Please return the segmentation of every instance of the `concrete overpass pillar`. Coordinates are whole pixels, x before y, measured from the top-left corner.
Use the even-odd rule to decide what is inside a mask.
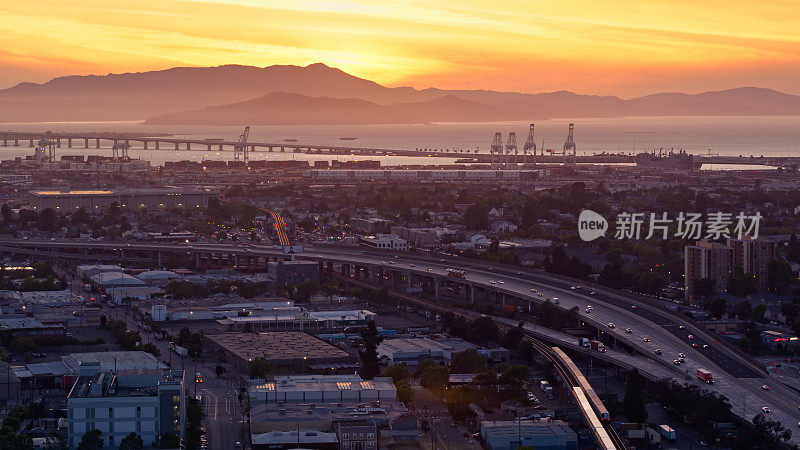
[[[70,138],[67,139],[68,144],[68,148],[72,148],[72,139]]]
[[[163,267],[163,262],[162,253],[160,250],[157,254],[158,260],[158,266],[159,268]]]
[[[160,149],[160,141],[155,141],[155,148],[156,150]]]
[[[89,147],[89,140],[90,139],[86,138],[83,140],[85,141],[84,144],[84,148],[88,149]]]
[[[475,287],[473,284],[469,284],[468,286],[467,284],[468,294],[468,299],[470,303],[475,303]]]
[[[32,137],[29,141],[29,146],[32,147],[33,147],[33,141]],[[60,148],[60,145],[59,146]]]
[[[441,299],[440,298],[440,290],[439,281],[438,277],[433,277],[434,293],[434,298],[437,300]]]
[[[201,260],[200,255],[199,253],[195,253],[195,268],[199,270],[200,268],[201,270]]]
[[[211,144],[207,144],[207,151],[209,151],[210,153],[211,149]]]
[[[175,149],[174,147],[175,150],[179,150],[179,146],[178,142],[175,142],[174,145]]]
[[[329,273],[333,273],[333,262],[330,261],[326,263],[327,269],[327,270]]]
[[[96,138],[95,140],[96,148],[99,149],[100,147],[100,138]]]
[[[148,148],[148,142],[149,141],[145,140],[141,142],[143,142],[143,149],[147,150]]]

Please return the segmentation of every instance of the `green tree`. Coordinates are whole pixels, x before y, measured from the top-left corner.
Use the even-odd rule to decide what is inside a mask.
[[[454,420],[463,420],[470,412],[469,405],[473,400],[472,392],[468,386],[457,386],[445,392],[445,400],[448,411]]]
[[[92,429],[94,430],[87,431],[82,437],[77,447],[77,450],[99,450],[103,448],[104,444],[101,436],[101,432],[96,429]]]
[[[742,269],[737,268],[731,277],[728,286],[728,294],[739,297],[743,297],[758,291],[754,275],[751,273],[743,273]]]
[[[449,381],[449,372],[447,368],[443,366],[436,365],[436,366],[426,368],[420,377],[420,384],[424,387],[438,393],[443,392]]]
[[[646,411],[643,400],[643,380],[637,369],[633,369],[628,375],[625,390],[625,395],[623,399],[623,413],[625,417],[634,422],[644,422],[646,418]]]
[[[58,217],[55,211],[51,208],[47,208],[42,211],[40,222],[40,230],[45,231],[52,232],[56,230],[57,226]]]
[[[402,379],[394,383],[397,390],[397,395],[399,401],[410,405],[413,400],[413,391],[407,379]]]
[[[180,447],[180,437],[176,434],[172,432],[165,432],[160,436],[158,448],[163,449],[176,449]]]
[[[750,320],[752,315],[752,308],[750,304],[747,300],[740,300],[736,305],[734,309],[737,319],[742,320]]]
[[[263,356],[260,356],[255,358],[250,362],[249,367],[249,375],[251,379],[263,379],[271,373],[275,371],[275,366],[270,362]]]
[[[2,217],[3,225],[7,226],[11,223],[12,211],[10,207],[7,203],[4,203],[0,209],[0,214],[2,214]]]
[[[517,327],[511,328],[504,334],[500,342],[500,344],[502,347],[512,351],[518,348],[520,343],[524,337],[523,324],[524,323],[520,322]]]
[[[766,323],[767,321],[765,314],[767,311],[767,307],[764,303],[760,303],[754,307],[753,307],[751,316],[753,321],[760,323]]]
[[[377,349],[378,345],[383,341],[383,337],[379,334],[374,321],[370,320],[365,328],[361,328],[360,335],[363,341],[363,350],[359,350],[359,355],[361,362],[361,375],[364,379],[371,380],[380,373],[379,363]]]
[[[722,318],[725,313],[727,309],[727,303],[725,299],[721,298],[716,298],[711,302],[709,310],[712,317],[718,318]]]
[[[120,443],[119,448],[121,450],[137,450],[144,448],[143,438],[134,432],[130,432]]]
[[[791,267],[787,261],[775,259],[769,263],[768,270],[768,289],[770,292],[785,293],[792,282],[794,277]]]
[[[479,354],[475,348],[469,349],[453,354],[451,358],[450,369],[450,373],[477,373],[486,369],[487,363],[487,358],[483,355]]]
[[[387,377],[391,377],[395,384],[402,380],[408,379],[410,374],[406,363],[402,363],[400,364],[391,365],[384,370],[382,376]]]

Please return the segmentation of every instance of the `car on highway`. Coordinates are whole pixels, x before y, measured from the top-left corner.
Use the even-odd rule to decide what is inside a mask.
[[[203,381],[202,376],[200,372],[197,372],[195,375],[195,382],[198,383],[202,383]]]
[[[679,325],[678,328],[679,329],[683,330],[684,328],[685,330],[685,326],[683,325]]]
[[[654,354],[657,355],[662,355],[662,350],[659,348],[658,348],[654,350]]]
[[[678,357],[681,359],[685,359],[686,357],[685,353],[681,353],[683,352],[679,353],[678,352]]]
[[[591,311],[589,308],[587,308],[583,311],[588,314],[592,312]]]
[[[761,386],[763,390],[767,391],[771,389],[770,388],[768,385],[763,385]]]
[[[500,284],[504,284],[504,281],[500,280],[498,280],[497,283]]]
[[[630,334],[634,331],[630,328],[626,328],[625,331],[628,334]]]
[[[769,407],[765,406],[763,407],[762,408],[762,412],[767,413],[771,413],[771,409]]]
[[[536,293],[537,291],[536,289],[532,288],[529,290],[533,293]]]
[[[560,304],[560,301],[558,297],[553,297],[552,299],[548,299],[548,300],[552,300],[552,303],[556,304]]]
[[[444,259],[445,258],[443,258],[438,261],[440,262],[445,262]]]
[[[690,334],[686,337],[688,337],[688,339],[694,339],[694,335]]]
[[[543,295],[540,291],[537,295],[538,297],[542,297]]]
[[[674,359],[673,361],[674,365],[680,365],[682,361],[679,359]]]
[[[699,346],[696,342],[692,342],[691,346],[694,348],[698,348]]]
[[[497,284],[497,281],[495,280],[489,280],[489,283],[492,284]]]
[[[631,305],[631,309],[637,309],[637,306],[635,305]]]
[[[593,306],[591,305],[587,305],[586,309],[591,310],[593,310]]]
[[[589,291],[589,295],[593,296],[597,294],[596,293],[595,291],[591,291],[590,293]]]
[[[411,263],[413,264],[410,264],[410,268],[411,266],[412,268],[417,266],[414,265],[416,264]]]
[[[428,273],[429,272],[432,272],[432,269],[431,268],[427,268]]]
[[[701,348],[706,349],[707,349],[711,347],[707,344],[705,344],[701,346],[703,347]]]
[[[613,323],[608,323],[608,327],[611,329],[614,329],[615,328],[615,324],[612,322]]]
[[[643,342],[648,343],[650,342],[650,339],[646,337],[644,337],[643,340]]]

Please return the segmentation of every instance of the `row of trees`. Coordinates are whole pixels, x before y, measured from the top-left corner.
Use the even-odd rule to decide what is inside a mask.
[[[107,328],[112,335],[116,338],[120,346],[127,350],[133,350],[144,351],[152,354],[157,357],[161,355],[161,351],[155,344],[151,343],[142,344],[142,340],[141,335],[137,332],[129,330],[125,321],[119,320],[108,320],[103,315],[101,318],[101,327]]]
[[[251,298],[263,294],[268,291],[266,283],[250,283],[238,281],[226,280],[210,280],[205,285],[182,280],[171,280],[168,284],[165,291],[171,298],[178,299],[201,298],[216,294],[229,294],[234,292],[246,298]]]

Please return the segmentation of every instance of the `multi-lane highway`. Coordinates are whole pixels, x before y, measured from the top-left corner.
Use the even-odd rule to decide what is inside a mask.
[[[728,397],[735,413],[750,420],[765,407],[771,409],[767,416],[792,428],[798,423],[800,399],[796,392],[770,379],[762,367],[728,344],[716,342],[714,336],[678,314],[658,308],[633,295],[596,286],[570,289],[581,282],[540,272],[510,267],[488,267],[484,262],[453,257],[442,258],[431,254],[416,254],[408,253],[392,255],[372,250],[365,253],[363,248],[345,248],[325,246],[307,247],[293,256],[332,263],[368,267],[375,271],[386,270],[446,280],[446,268],[458,268],[466,271],[468,278],[459,281],[537,304],[548,298],[559,297],[559,306],[566,308],[577,307],[582,319],[641,353],[671,365],[681,352],[687,356],[679,367],[688,381],[699,384],[695,376],[696,369],[703,368],[712,372],[716,383],[707,387]],[[0,251],[14,251],[37,255],[79,249],[100,250],[112,253],[133,250],[233,254],[249,256],[289,257],[283,254],[283,247],[265,246],[245,246],[219,243],[203,244],[119,243],[60,241],[22,241],[1,237]],[[656,349],[661,349],[661,355],[654,354]],[[769,385],[769,390],[762,389],[762,385]],[[615,323],[613,330],[607,323]],[[591,312],[585,311],[591,305]]]

